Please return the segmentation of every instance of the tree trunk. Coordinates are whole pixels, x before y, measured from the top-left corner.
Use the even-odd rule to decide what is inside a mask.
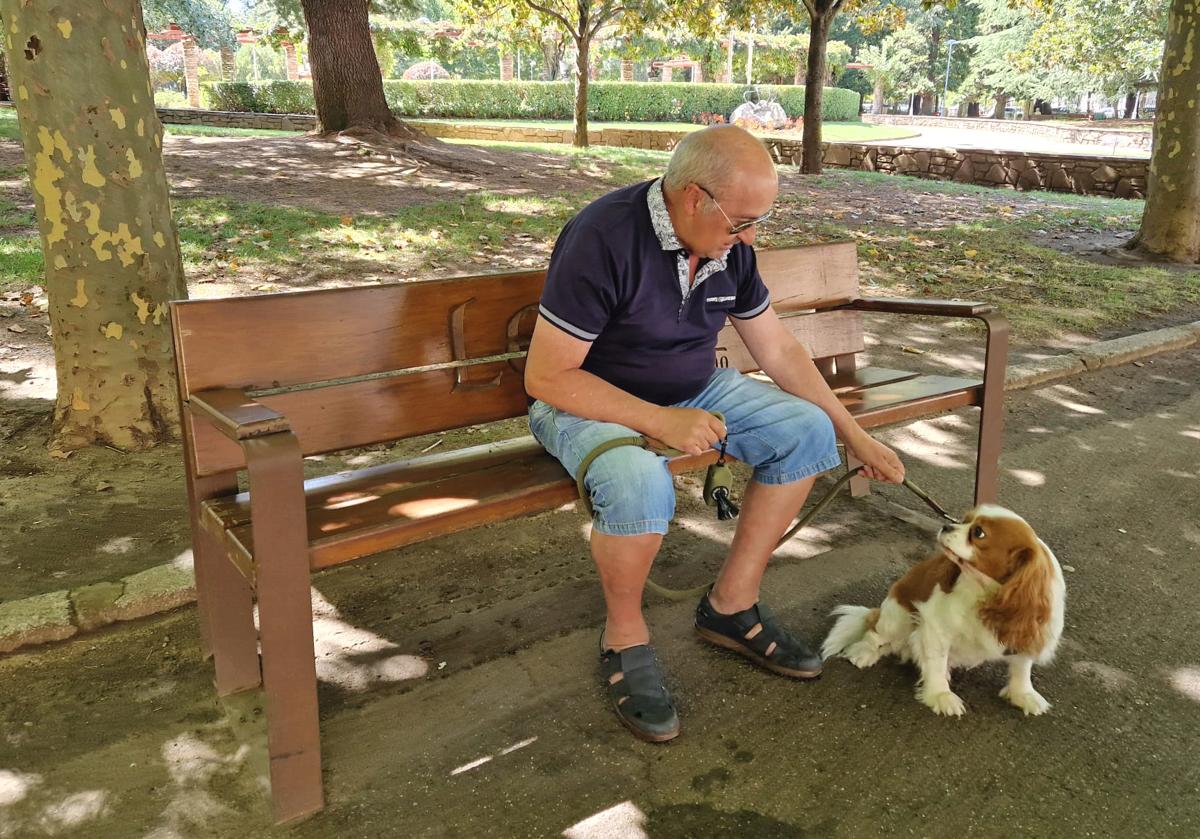
[[[544,63],[543,81],[556,81],[559,76],[559,68],[562,57],[562,41],[556,37],[555,38],[543,37],[541,44]]]
[[[7,101],[11,99],[11,95],[8,82],[8,77],[6,65],[6,52],[0,48],[0,101]]]
[[[1004,112],[1008,101],[1008,94],[1002,93],[997,95],[996,94],[994,111],[991,118],[1003,120],[1006,117]]]
[[[323,132],[332,133],[352,128],[365,128],[387,133],[394,131],[400,124],[391,113],[384,94],[381,73],[368,23],[369,0],[301,0],[305,21],[309,34],[309,53],[316,108]]]
[[[980,115],[980,106],[978,102],[971,101],[968,105],[966,117],[978,118]]]
[[[1131,119],[1133,118],[1137,100],[1137,95],[1136,91],[1129,91],[1126,96],[1125,100],[1123,118],[1126,119]]]
[[[58,387],[51,444],[64,450],[102,443],[121,449],[144,449],[175,437],[178,418],[167,301],[186,297],[177,233],[172,217],[161,153],[162,128],[154,108],[139,0],[110,0],[66,5],[0,0],[18,117],[42,241]]]
[[[234,48],[229,45],[224,45],[219,48],[222,75],[222,79],[227,82],[232,82],[236,80],[236,65]]]
[[[877,114],[884,114],[884,85],[882,75],[875,81],[873,92],[873,98],[872,113]]]
[[[1196,101],[1196,92],[1200,87],[1200,56],[1196,52],[1196,45],[1200,40],[1200,21],[1194,12],[1194,0],[1172,0],[1170,10],[1153,133],[1154,142],[1147,184],[1147,199],[1139,232],[1127,246],[1145,253],[1183,263],[1200,263],[1200,109]]]
[[[823,154],[821,144],[823,85],[826,69],[826,51],[828,35],[838,5],[819,2],[815,5],[818,11],[810,16],[810,34],[805,92],[805,107],[803,116],[802,157],[801,171],[806,174],[821,174]]]
[[[579,24],[581,36],[576,42],[577,52],[574,84],[575,100],[573,145],[581,148],[588,147],[588,119],[587,114],[588,104],[590,37],[586,31],[591,22],[582,11],[584,3],[580,4],[581,14]]]

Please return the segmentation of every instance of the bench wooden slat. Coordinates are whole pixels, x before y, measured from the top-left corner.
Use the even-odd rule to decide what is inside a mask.
[[[546,272],[534,271],[262,295],[228,299],[176,301],[171,308],[182,390],[187,393],[216,388],[259,390],[345,378],[499,354],[527,345]],[[858,279],[854,245],[848,242],[759,252],[759,270],[772,293],[776,310],[783,313],[837,304],[857,297]],[[860,316],[847,311],[845,322]]]
[[[329,476],[306,482],[306,509],[311,567],[321,568],[452,532],[558,506],[576,499],[575,485],[558,462],[548,455],[531,436]],[[978,403],[978,380],[943,376],[917,376],[899,371],[881,370],[876,382],[862,370],[846,376],[840,398],[866,428],[888,423],[906,415],[920,415]],[[248,567],[253,549],[249,493],[205,503],[205,513],[219,530],[228,530],[232,546],[243,554],[241,567]],[[706,465],[716,457],[711,453],[698,457],[680,456],[670,461],[674,474]]]
[[[463,368],[432,371],[259,397],[257,401],[286,417],[306,456],[524,415],[527,405],[518,359]],[[803,342],[828,356],[850,351],[862,343],[861,321],[856,313],[839,311],[783,317],[783,323]],[[242,448],[206,423],[189,417],[185,420],[193,423],[196,473],[204,476],[244,467]],[[718,362],[748,372],[758,368],[731,326],[720,332]]]
[[[183,390],[187,393],[219,387],[258,390],[410,368],[499,354],[509,350],[508,326],[515,320],[527,320],[530,330],[544,279],[544,270],[486,276],[261,295],[219,300],[193,300],[171,304]]]
[[[461,530],[555,508],[577,499],[576,485],[560,464],[530,436],[507,442],[504,460],[486,446],[463,450],[457,467],[467,464],[478,454],[481,467],[475,470],[456,469],[453,475],[431,475],[428,463],[421,458],[376,468],[370,481],[354,475],[342,485],[324,478],[324,483],[306,482],[306,500],[311,568],[323,568]],[[253,538],[247,493],[205,504],[207,514],[227,529],[231,546],[242,555],[239,565],[244,570],[252,564]],[[702,468],[717,460],[716,451],[698,455],[677,455],[668,461],[673,475]]]

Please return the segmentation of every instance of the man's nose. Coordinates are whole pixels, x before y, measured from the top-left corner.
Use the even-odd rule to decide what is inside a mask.
[[[737,238],[745,244],[749,246],[753,244],[756,237],[756,225],[751,225],[751,226],[741,231],[736,234]]]

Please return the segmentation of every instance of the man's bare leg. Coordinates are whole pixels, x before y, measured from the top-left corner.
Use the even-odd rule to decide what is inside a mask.
[[[591,552],[599,573],[607,609],[607,618],[603,647],[617,651],[649,642],[649,632],[642,613],[642,596],[645,582],[663,539],[660,534],[618,535],[605,534],[593,529],[591,537]]]
[[[761,580],[777,542],[803,506],[816,480],[815,476],[787,484],[764,484],[752,480],[747,486],[733,544],[709,597],[709,601],[719,613],[730,614],[752,607],[758,600]]]

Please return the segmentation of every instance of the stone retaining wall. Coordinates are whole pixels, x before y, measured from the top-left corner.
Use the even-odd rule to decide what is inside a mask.
[[[824,164],[830,166],[1018,189],[1042,189],[1121,198],[1144,197],[1148,160],[1137,159],[977,150],[936,149],[843,143],[824,143]],[[405,122],[433,137],[536,143],[572,143],[573,129],[491,124],[469,124],[409,119]],[[316,128],[316,117],[305,115],[258,114],[159,108],[163,122],[301,131]],[[687,132],[653,129],[605,128],[589,130],[589,144],[670,151]],[[798,165],[802,157],[800,137],[763,139],[777,162]],[[944,120],[930,118],[930,124],[990,122],[985,120]],[[1028,123],[1024,128],[1038,127]]]
[[[828,166],[908,175],[936,180],[950,180],[987,186],[1026,190],[1039,189],[1121,198],[1144,198],[1149,160],[1138,159],[999,151],[939,149],[842,143],[824,145],[823,163]],[[803,155],[799,141],[765,140],[776,162],[799,164]]]
[[[442,138],[471,139],[515,142],[571,144],[575,133],[572,128],[560,128],[530,127],[514,125],[466,124],[406,119],[405,123],[431,136]],[[668,151],[688,132],[650,129],[603,128],[589,130],[588,135],[589,144],[628,147]]]
[[[865,123],[877,124],[972,129],[1046,137],[1057,141],[1096,146],[1104,146],[1150,152],[1152,143],[1152,132],[1142,131],[1054,125],[1043,121],[1001,120],[986,118],[947,118],[928,116],[919,116],[863,114],[862,118]]]
[[[317,119],[314,115],[292,114],[276,114],[229,112],[199,109],[157,108],[160,120],[167,124],[202,125],[219,127],[305,131],[313,130],[317,125]]]

